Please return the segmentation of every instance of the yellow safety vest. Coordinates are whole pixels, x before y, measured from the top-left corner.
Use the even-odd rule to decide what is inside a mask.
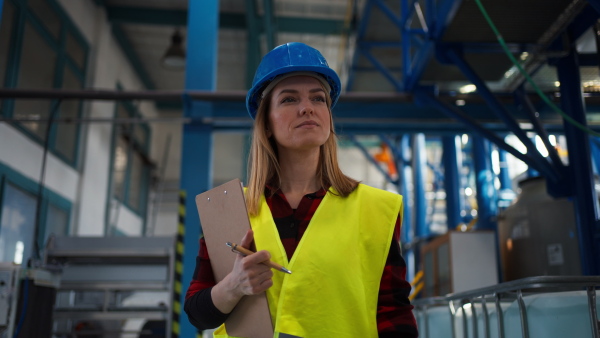
[[[257,250],[269,250],[272,260],[290,269],[292,274],[274,272],[273,286],[266,291],[276,338],[283,334],[306,338],[319,337],[378,337],[376,316],[379,288],[383,271],[389,251],[396,219],[402,211],[402,196],[360,184],[348,197],[341,197],[331,188],[318,207],[291,260],[288,259],[269,208],[263,196],[260,203],[258,215],[250,217]],[[214,337],[229,337],[223,325],[214,332]]]

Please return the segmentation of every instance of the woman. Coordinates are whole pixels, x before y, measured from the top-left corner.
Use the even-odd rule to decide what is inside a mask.
[[[338,167],[335,136],[331,111],[340,95],[340,79],[317,50],[302,43],[290,43],[276,47],[264,57],[257,71],[246,101],[249,114],[255,119],[246,200],[252,228],[239,243],[246,248],[254,242],[259,251],[246,257],[238,257],[230,274],[215,285],[207,251],[202,239],[194,278],[186,295],[185,309],[191,322],[200,329],[214,328],[222,324],[243,296],[266,292],[275,332],[304,337],[418,337],[417,328],[408,297],[410,286],[405,279],[406,268],[398,244],[401,221],[402,196],[365,186],[344,175]],[[273,273],[263,262],[270,259],[292,270],[293,274]],[[227,337],[225,328],[221,327],[215,334]]]

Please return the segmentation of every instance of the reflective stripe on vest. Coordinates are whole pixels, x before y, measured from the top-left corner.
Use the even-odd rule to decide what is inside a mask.
[[[331,188],[317,209],[292,258],[289,262],[270,211],[263,197],[260,203],[258,215],[250,217],[257,250],[268,250],[271,254],[271,260],[285,266],[292,271],[291,275],[275,272],[273,278],[273,285],[267,292],[270,311],[275,328],[275,337],[280,337],[280,333],[306,338],[319,337],[377,337],[376,309],[381,278],[391,243],[396,219],[402,211],[402,196],[360,184],[348,197],[341,197]],[[215,333],[215,337],[228,337],[223,326]]]

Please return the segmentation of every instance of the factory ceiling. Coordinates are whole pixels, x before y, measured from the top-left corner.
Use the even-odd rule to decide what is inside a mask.
[[[217,91],[244,91],[249,87],[252,75],[262,55],[275,45],[291,41],[305,42],[320,50],[340,75],[347,93],[399,94],[413,102],[412,94],[425,90],[453,105],[478,104],[485,110],[487,99],[478,95],[484,88],[497,98],[519,105],[513,98],[517,92],[529,93],[536,111],[550,111],[534,93],[534,88],[505,54],[490,23],[494,23],[506,44],[506,48],[530,75],[533,81],[552,101],[559,102],[559,84],[553,60],[568,52],[569,48],[576,48],[579,53],[581,80],[588,109],[588,117],[591,128],[599,120],[596,95],[600,90],[600,81],[597,51],[597,29],[598,13],[594,8],[595,1],[573,0],[521,0],[483,1],[490,19],[487,21],[476,1],[388,0],[221,0],[219,4],[219,35]],[[183,90],[185,69],[173,70],[161,66],[161,60],[176,30],[186,36],[188,0],[96,0],[97,5],[104,7],[122,48],[148,90]],[[555,127],[562,123],[557,113],[544,113]],[[442,120],[436,115],[424,110],[417,118]],[[158,105],[166,111],[177,105]]]

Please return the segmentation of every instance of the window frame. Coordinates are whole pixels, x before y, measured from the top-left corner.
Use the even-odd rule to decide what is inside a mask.
[[[68,216],[65,233],[60,235],[67,235],[71,234],[73,204],[69,200],[44,186],[42,195],[39,224],[38,235],[36,239],[40,247],[40,252],[43,252],[46,243],[42,242],[44,236],[46,232],[47,215],[49,205],[66,212]],[[17,188],[33,195],[39,203],[39,192],[40,184],[25,176],[1,162],[0,163],[0,220],[2,217],[3,205],[5,191],[7,184],[11,184]],[[35,245],[32,241],[29,245]]]
[[[9,3],[14,7],[15,15],[8,49],[6,70],[4,79],[0,79],[5,88],[17,88],[23,50],[25,27],[27,22],[56,53],[56,61],[54,68],[53,89],[61,89],[64,82],[64,72],[67,67],[81,83],[83,89],[85,86],[90,54],[90,46],[86,39],[59,3],[55,0],[44,0],[60,19],[61,23],[58,40],[55,39],[50,31],[28,6],[28,0],[5,0],[5,3]],[[52,154],[71,167],[78,168],[80,157],[82,130],[81,125],[76,125],[73,153],[71,159],[61,153],[57,146],[57,137],[58,123],[53,123],[46,138],[48,139],[49,150]],[[68,53],[66,49],[67,39],[69,33],[83,49],[84,59],[81,69]],[[35,142],[43,146],[46,141],[18,122],[10,122],[10,124]],[[10,99],[2,100],[0,115],[8,119],[14,116],[15,99]],[[79,100],[77,118],[81,118],[83,114],[83,101]],[[50,107],[53,107],[57,100],[50,100]],[[60,106],[56,116],[60,116]]]
[[[148,197],[150,189],[151,179],[151,173],[153,168],[153,164],[150,160],[150,151],[151,129],[147,123],[130,123],[131,128],[126,139],[128,145],[127,154],[127,164],[124,181],[124,190],[122,199],[116,196],[114,189],[114,165],[116,154],[116,147],[119,137],[121,137],[121,130],[117,124],[113,124],[111,139],[110,164],[109,182],[106,205],[105,222],[105,233],[110,236],[119,236],[124,235],[111,223],[112,210],[111,206],[113,201],[118,201],[120,207],[124,207],[142,220],[142,235],[146,232],[147,220]],[[129,202],[130,184],[131,180],[133,155],[139,153],[142,157],[143,163],[142,178],[140,184],[139,210],[134,209]],[[119,105],[122,105],[127,113],[129,118],[143,118],[137,107],[130,101],[116,101],[113,111],[113,118],[118,118]],[[145,130],[145,139],[141,145],[136,139],[134,128],[139,126]],[[122,90],[123,86],[117,83],[117,90]],[[129,143],[133,141],[133,146]]]

